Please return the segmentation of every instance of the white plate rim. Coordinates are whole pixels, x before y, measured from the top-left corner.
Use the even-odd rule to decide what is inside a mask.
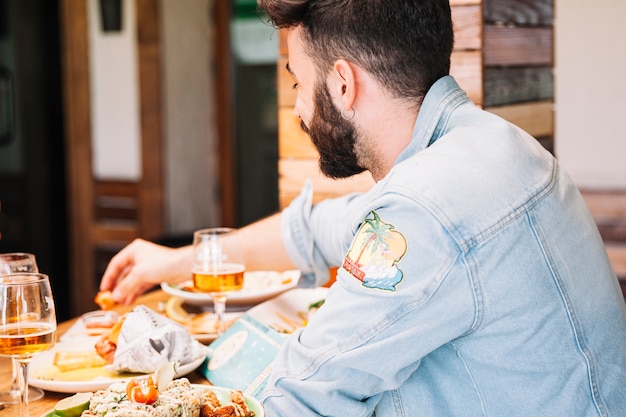
[[[290,283],[271,286],[261,291],[236,291],[229,294],[227,302],[227,305],[248,305],[258,303],[264,301],[291,289],[297,286],[300,276],[300,271],[296,270],[278,272],[285,275],[292,275]],[[176,296],[180,297],[188,303],[196,305],[212,305],[212,299],[209,294],[187,291],[179,288],[180,285],[184,285],[186,283],[178,284],[173,284],[162,282],[160,285],[163,291],[172,296]],[[249,271],[250,274],[273,273],[278,271]]]
[[[38,388],[54,392],[65,393],[90,392],[106,388],[113,383],[122,381],[133,378],[146,378],[148,374],[123,377],[113,377],[115,378],[101,377],[87,381],[62,381],[41,379],[35,377],[35,369],[31,368],[29,371],[29,385]],[[206,359],[206,357],[200,357],[193,361],[179,366],[178,365],[176,378],[184,376],[190,373],[199,367]],[[54,355],[59,346],[70,342],[60,342],[50,350],[42,353],[34,358],[31,365],[43,362],[50,365]]]
[[[260,412],[254,415],[256,417],[265,417],[265,411],[260,401],[248,394],[244,392],[245,399],[250,402],[254,404],[255,408]],[[210,389],[216,391],[224,392],[233,391],[233,389],[218,386],[198,384],[191,384],[191,387],[197,389]],[[46,417],[55,410],[50,408],[50,410],[41,415],[41,417]]]

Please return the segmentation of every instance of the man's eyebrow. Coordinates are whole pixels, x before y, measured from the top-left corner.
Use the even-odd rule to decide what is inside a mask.
[[[295,75],[291,69],[289,63],[287,62],[285,67],[286,69],[291,75],[295,77]]]

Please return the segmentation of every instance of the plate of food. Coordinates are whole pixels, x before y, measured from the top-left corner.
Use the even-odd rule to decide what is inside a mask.
[[[193,338],[204,344],[210,343],[218,337],[217,320],[216,314],[212,311],[203,310],[193,306],[186,305],[184,299],[176,296],[172,296],[167,301],[165,306],[164,313],[167,317],[177,322],[185,327]],[[226,312],[224,318],[224,330],[229,327],[238,319],[243,315],[243,312]]]
[[[149,374],[137,373],[119,373],[110,371],[105,360],[99,356],[95,349],[95,344],[100,337],[92,337],[83,339],[57,343],[52,349],[35,356],[30,363],[29,376],[29,384],[35,387],[51,391],[65,393],[90,392],[106,388],[116,382],[137,378],[145,378]],[[182,377],[197,369],[207,357],[202,356],[186,364],[182,364],[177,367],[176,377]]]
[[[236,291],[229,293],[227,303],[227,307],[240,306],[248,306],[258,304],[295,287],[300,277],[300,271],[296,270],[291,270],[287,271],[249,271],[245,272],[244,285],[242,290]],[[212,305],[212,299],[209,293],[200,292],[195,289],[191,280],[179,284],[161,283],[161,288],[170,295],[180,297],[187,303],[193,305]]]
[[[152,381],[154,390],[144,390],[145,394],[140,394],[133,390],[133,381],[112,384],[106,388],[90,394],[84,393],[71,396],[59,401],[55,407],[41,417],[78,417],[82,411],[89,410],[91,415],[106,415],[115,411],[115,415],[134,416],[160,416],[165,415],[173,417],[183,416],[188,417],[215,417],[226,416],[251,417],[265,417],[265,412],[258,400],[238,390],[208,385],[192,384],[185,378],[178,379],[166,384],[167,390],[156,387],[160,384],[155,377]]]
[[[306,326],[310,318],[324,302],[329,288],[321,287],[316,288],[303,288],[293,289],[278,296],[262,303],[248,310],[247,314],[277,331],[280,333],[285,333],[289,334],[298,329]]]

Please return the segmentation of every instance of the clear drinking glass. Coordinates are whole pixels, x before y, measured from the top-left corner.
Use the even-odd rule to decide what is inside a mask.
[[[0,277],[0,356],[6,356],[15,359],[19,364],[19,371],[18,375],[20,398],[20,416],[28,417],[28,365],[33,356],[53,347],[56,341],[56,319],[54,301],[48,276],[40,273],[16,273]]]
[[[13,253],[0,253],[0,276],[20,272],[39,272],[34,254],[22,252],[15,252]]]
[[[243,286],[245,269],[242,250],[239,243],[238,231],[234,228],[221,227],[198,230],[194,232],[192,274],[195,289],[202,292],[210,293],[213,301],[214,308],[217,318],[217,335],[221,334],[224,330],[224,315],[228,294],[233,291],[241,290]]]
[[[9,274],[22,272],[35,273],[39,272],[34,254],[23,252],[14,252],[10,253],[4,253],[0,254],[0,276]],[[0,391],[0,402],[12,404],[19,402],[19,387],[18,383],[19,363],[13,359],[12,362],[13,368],[11,389],[7,391]],[[38,388],[29,387],[29,401],[35,401],[44,397],[44,391]]]

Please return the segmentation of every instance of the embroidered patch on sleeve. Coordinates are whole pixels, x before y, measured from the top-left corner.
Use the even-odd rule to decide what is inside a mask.
[[[403,280],[403,272],[396,266],[407,251],[407,241],[403,234],[396,230],[394,226],[383,222],[376,212],[372,211],[359,228],[353,240],[350,248],[344,260],[342,267],[353,276],[362,282],[363,287],[392,291],[396,291],[396,286]]]

